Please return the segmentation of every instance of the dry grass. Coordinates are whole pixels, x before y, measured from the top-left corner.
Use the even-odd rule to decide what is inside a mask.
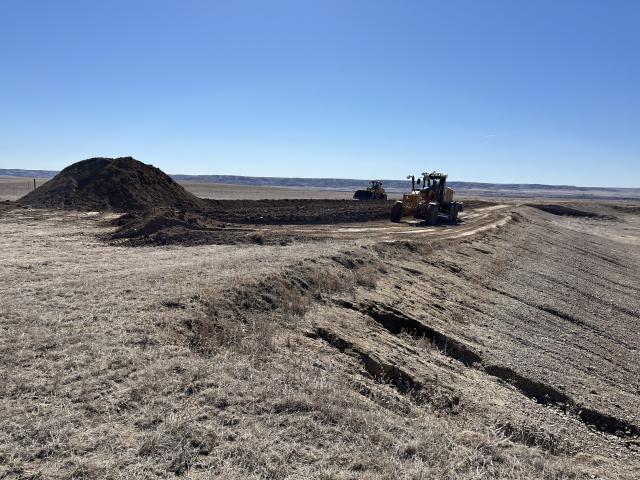
[[[334,298],[360,294],[376,295],[381,275],[394,273],[390,250],[356,252],[354,245],[322,243],[281,246],[223,246],[125,249],[101,244],[93,236],[102,229],[97,218],[87,215],[35,213],[23,210],[5,215],[0,227],[0,478],[155,478],[296,479],[303,478],[376,479],[591,478],[611,466],[612,459],[581,456],[558,439],[562,433],[533,420],[514,423],[513,417],[499,417],[489,408],[485,416],[467,406],[453,413],[428,402],[420,404],[385,380],[369,375],[355,351],[341,352],[313,334],[317,321],[342,323],[355,337],[367,334],[346,316],[331,317]],[[387,345],[424,351],[429,363],[485,385],[478,372],[464,372],[429,341],[405,334],[392,341],[374,329],[372,337]],[[478,396],[503,395],[503,389],[475,392]],[[450,395],[443,383],[442,396]],[[350,254],[336,254],[350,247]]]
[[[7,200],[13,201],[33,191],[33,178],[17,177],[0,177],[0,201]],[[36,185],[39,186],[48,180],[48,178],[36,178]]]
[[[194,362],[198,366],[202,360],[191,351],[183,326],[201,306],[197,293],[208,289],[209,293],[239,280],[269,275],[279,264],[272,259],[274,251],[271,247],[209,247],[185,249],[181,252],[173,249],[127,249],[105,246],[92,237],[98,230],[96,218],[89,215],[51,215],[18,211],[4,216],[0,229],[2,259],[0,263],[0,308],[2,375],[2,427],[0,431],[0,467],[6,471],[36,465],[49,476],[68,476],[75,459],[100,458],[121,455],[124,463],[111,465],[109,469],[137,462],[134,452],[140,434],[131,413],[164,415],[173,410],[172,404],[164,402],[166,393],[182,395],[182,368]],[[281,247],[291,258],[311,256],[304,246]],[[173,308],[176,301],[186,308]]]
[[[211,354],[222,348],[231,348],[235,351],[258,356],[274,353],[274,338],[281,329],[299,330],[301,320],[311,305],[324,299],[332,293],[352,291],[356,285],[374,287],[377,270],[362,259],[351,255],[311,260],[299,263],[278,275],[240,283],[224,292],[215,291],[211,292],[205,291],[202,298],[204,307],[188,324],[191,333],[191,344],[195,351],[205,354]]]

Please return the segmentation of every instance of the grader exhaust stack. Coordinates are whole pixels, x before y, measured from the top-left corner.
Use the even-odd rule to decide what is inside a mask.
[[[445,215],[451,224],[457,221],[458,213],[462,211],[464,207],[462,202],[453,201],[454,190],[446,186],[447,175],[436,172],[423,172],[422,177],[422,187],[416,190],[416,185],[420,187],[420,178],[416,181],[413,175],[406,177],[412,181],[412,193],[402,195],[404,200],[395,202],[391,210],[390,219],[394,222],[399,222],[403,216],[411,216],[423,220],[432,225],[436,224],[440,215]]]

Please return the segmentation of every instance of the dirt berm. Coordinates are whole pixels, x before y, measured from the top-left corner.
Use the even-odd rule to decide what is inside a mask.
[[[387,218],[391,202],[357,202],[349,200],[233,200],[225,201],[200,199],[189,192],[159,169],[129,157],[112,159],[99,157],[81,161],[68,166],[55,177],[37,189],[18,200],[17,205],[36,208],[56,208],[72,210],[112,211],[130,213],[117,224],[125,229],[117,234],[118,238],[148,237],[153,234],[155,243],[159,237],[163,239],[161,243],[175,243],[171,238],[188,238],[187,243],[219,243],[217,229],[226,227],[221,222],[235,224],[273,225],[288,224],[315,224],[371,221]],[[215,231],[212,239],[211,231]]]
[[[124,212],[145,210],[159,207],[195,210],[202,208],[202,201],[190,193],[159,169],[141,162],[131,157],[111,158],[98,157],[85,160],[70,165],[53,178],[34,191],[21,198],[18,202],[21,205],[39,208],[58,208],[78,210],[111,210]]]
[[[0,201],[0,214],[7,211],[11,210],[15,207],[15,203],[10,201]]]

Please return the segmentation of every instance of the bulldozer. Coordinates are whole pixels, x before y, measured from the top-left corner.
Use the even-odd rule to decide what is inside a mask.
[[[390,221],[399,222],[403,216],[410,216],[424,220],[431,225],[437,224],[440,216],[446,216],[449,222],[455,223],[458,217],[458,213],[463,211],[464,204],[453,200],[454,190],[446,186],[447,175],[436,172],[426,173],[416,180],[414,175],[410,175],[406,178],[412,181],[412,193],[404,194],[402,201],[397,201],[393,206],[390,213]]]
[[[367,188],[363,190],[358,190],[353,194],[353,199],[360,200],[386,200],[387,196],[384,188],[382,180],[372,180]]]

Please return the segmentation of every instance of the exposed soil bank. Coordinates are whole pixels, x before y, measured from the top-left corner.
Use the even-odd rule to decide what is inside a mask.
[[[15,202],[9,201],[0,201],[0,215],[4,212],[9,211],[15,208],[16,206]]]

